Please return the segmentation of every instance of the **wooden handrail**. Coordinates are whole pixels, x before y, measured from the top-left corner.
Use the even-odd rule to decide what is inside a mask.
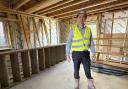
[[[93,38],[93,40],[123,40],[121,39],[125,40],[128,40],[128,38],[122,38],[118,37],[120,38]]]
[[[95,46],[110,46],[116,48],[128,48],[128,46],[124,46],[114,45],[101,45],[95,44]]]
[[[0,52],[0,55],[5,55],[6,54],[19,52],[28,51],[36,49],[46,48],[51,47],[53,47],[65,45],[65,43],[61,43],[63,44],[54,45],[50,45],[42,47],[33,48],[27,49],[21,49],[15,50],[13,49],[9,51]]]
[[[95,53],[101,54],[105,54],[118,56],[128,57],[128,53],[116,52],[104,52],[98,51]]]

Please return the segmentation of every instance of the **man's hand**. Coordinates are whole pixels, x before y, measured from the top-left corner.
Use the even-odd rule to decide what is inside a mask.
[[[66,59],[70,64],[71,59],[70,55],[67,55],[66,58]]]
[[[96,54],[92,54],[91,62],[92,60],[92,62],[96,62]]]

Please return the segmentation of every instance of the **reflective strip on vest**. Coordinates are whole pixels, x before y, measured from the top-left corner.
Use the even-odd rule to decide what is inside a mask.
[[[76,40],[72,40],[72,42],[79,42],[85,40],[91,41],[90,40],[90,38],[81,38],[83,39]]]

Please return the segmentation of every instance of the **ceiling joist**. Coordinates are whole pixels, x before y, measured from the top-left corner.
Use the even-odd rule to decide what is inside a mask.
[[[30,1],[32,0],[22,0],[16,4],[13,8],[14,9],[19,9],[20,7],[24,5]]]
[[[35,13],[38,14],[39,14],[50,11],[51,10],[56,9],[58,7],[65,5],[74,1],[76,0],[68,0],[66,1],[59,3],[61,4],[54,5],[54,6],[43,9],[40,10]]]
[[[64,6],[53,10],[51,11],[45,12],[47,13],[43,13],[40,15],[45,15],[50,13],[55,12],[59,10],[62,10],[73,6],[82,4],[83,3],[90,1],[88,0],[83,0],[78,2],[72,3],[69,5]]]
[[[47,1],[43,1],[36,5],[24,11],[28,13],[32,13],[44,8],[45,8],[49,6],[60,2],[64,0],[45,0]]]
[[[112,5],[98,9],[93,10],[89,11],[87,11],[87,13],[88,15],[93,14],[104,12],[113,10],[120,9],[128,7],[128,1],[121,3],[113,5]],[[77,14],[71,14],[73,15],[68,15],[56,18],[59,19],[67,19],[72,18]]]
[[[72,13],[76,13],[77,11],[84,10],[95,7],[102,5],[108,4],[114,2],[116,0],[107,0],[96,4],[95,3],[86,7],[78,9],[77,9],[63,13],[52,15],[51,16],[51,17],[55,17],[55,18],[60,16],[60,17],[65,15],[68,14]]]

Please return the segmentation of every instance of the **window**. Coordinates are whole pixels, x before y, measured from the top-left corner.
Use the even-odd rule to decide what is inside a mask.
[[[0,24],[0,47],[6,47],[7,45],[4,33],[3,23],[1,21]]]

